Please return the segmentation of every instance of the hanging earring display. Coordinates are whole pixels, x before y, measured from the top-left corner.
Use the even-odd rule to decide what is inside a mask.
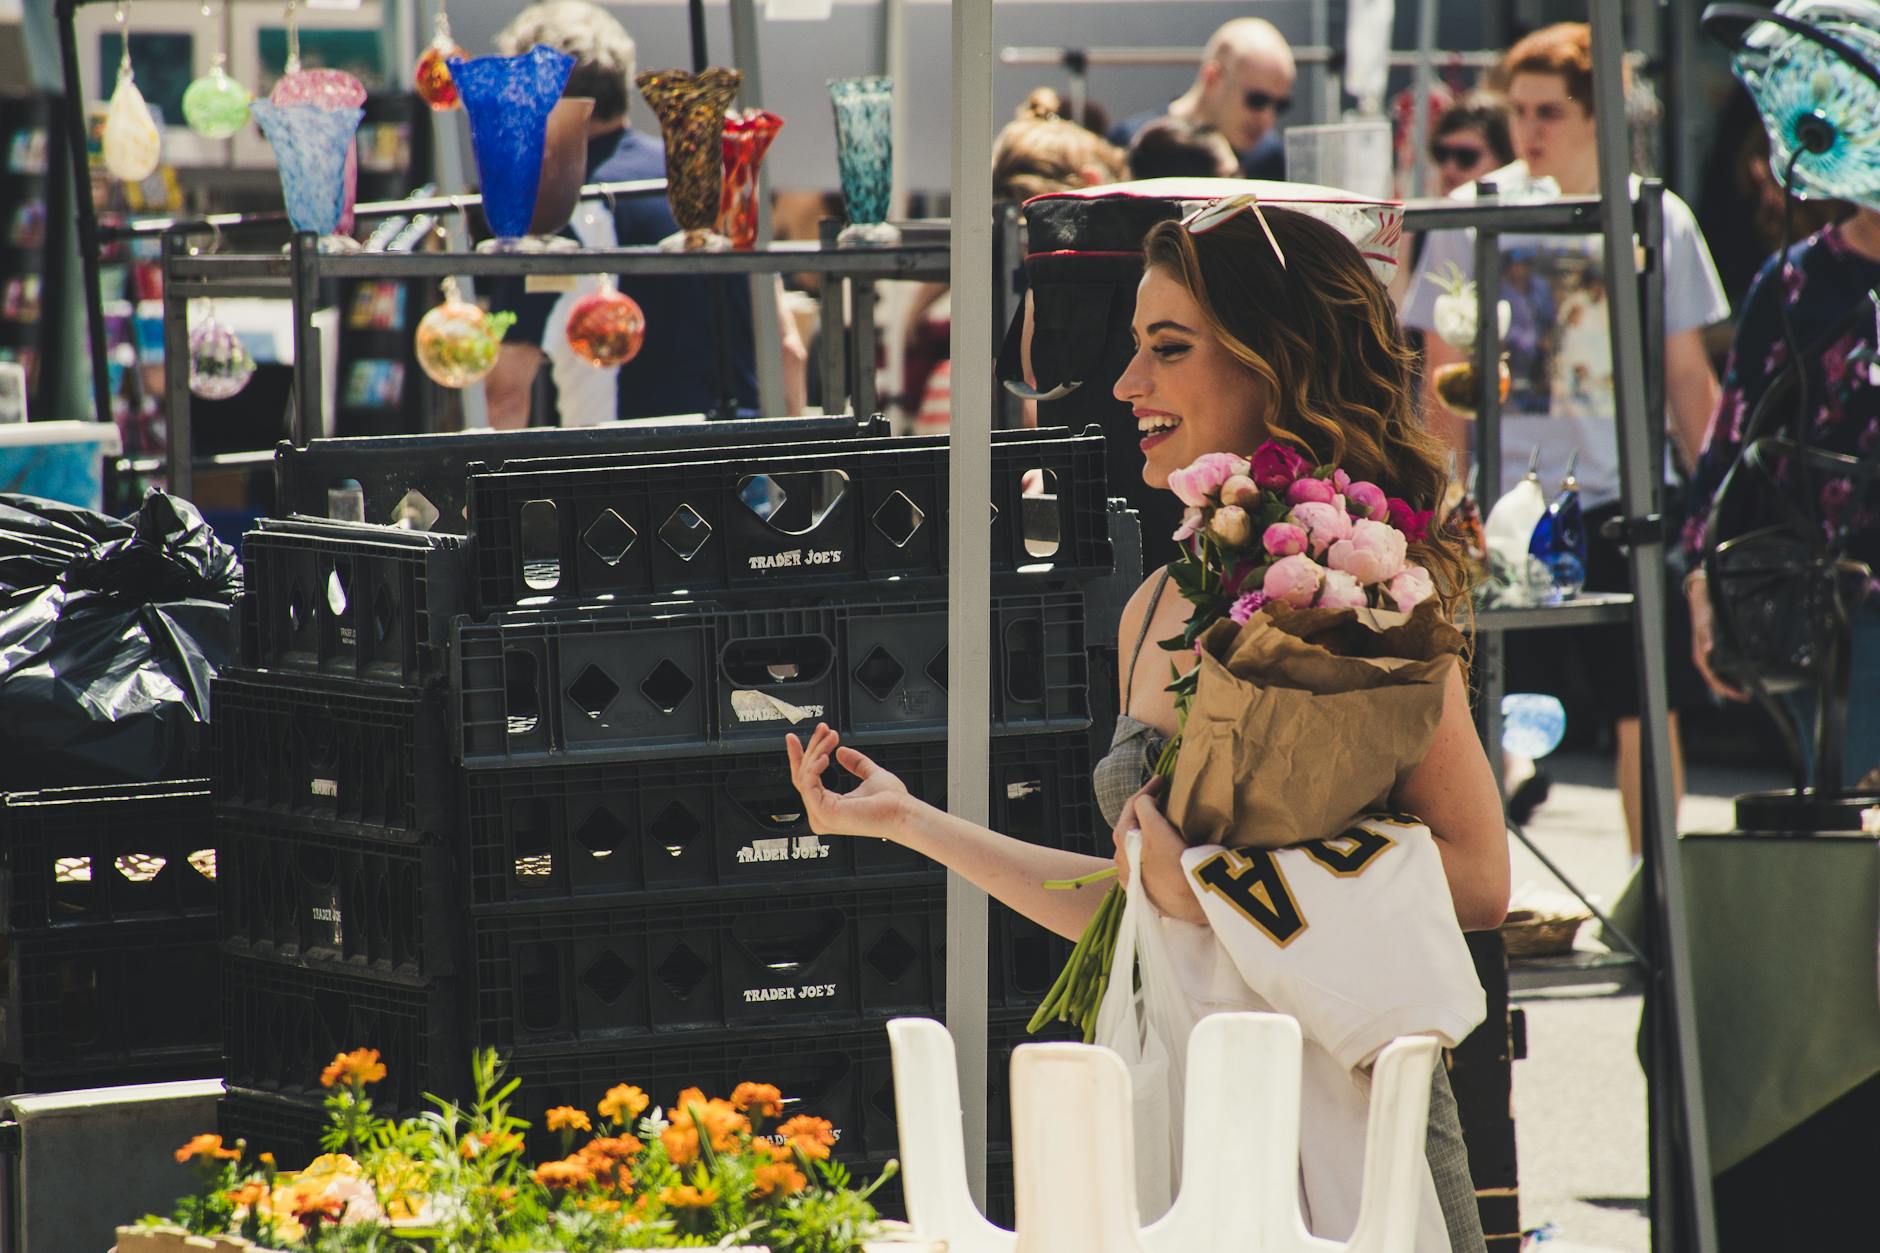
[[[444,301],[427,312],[416,327],[415,348],[417,361],[428,377],[441,386],[459,389],[484,378],[495,366],[502,338],[516,317],[510,312],[486,313],[481,307],[462,298],[454,278],[443,279]]]
[[[188,338],[188,386],[192,393],[205,399],[222,400],[235,396],[247,386],[256,369],[256,363],[235,332],[216,319],[212,306],[191,329]]]
[[[611,275],[602,275],[599,287],[576,302],[567,320],[565,334],[570,348],[581,358],[597,368],[615,367],[632,360],[642,348],[645,330],[644,314],[637,302],[617,289]]]
[[[102,135],[102,148],[106,168],[113,176],[128,182],[139,182],[156,171],[160,160],[161,139],[159,130],[144,98],[134,82],[125,4],[119,3],[115,16],[122,48],[117,78]]]
[[[207,138],[218,139],[231,137],[247,122],[252,95],[245,86],[227,74],[225,67],[227,57],[225,49],[216,53],[210,72],[192,82],[182,96],[182,109],[185,121],[193,131]],[[212,16],[211,5],[205,0],[199,12],[207,25]]]
[[[414,83],[417,94],[435,111],[446,111],[460,107],[460,96],[447,62],[450,57],[463,58],[465,54],[451,35],[447,14],[441,0],[435,19],[433,40],[420,57],[414,69]]]

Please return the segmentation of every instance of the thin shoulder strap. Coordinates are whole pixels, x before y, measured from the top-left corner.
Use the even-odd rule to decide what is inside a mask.
[[[1133,677],[1137,662],[1146,639],[1162,594],[1170,578],[1170,570],[1165,566],[1158,581],[1152,599],[1145,613],[1129,664],[1129,670],[1125,690],[1123,713],[1129,713],[1130,697],[1133,692]]]

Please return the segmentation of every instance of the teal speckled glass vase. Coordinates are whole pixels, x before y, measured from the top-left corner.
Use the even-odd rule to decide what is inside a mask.
[[[884,76],[833,80],[829,84],[835,117],[838,165],[848,225],[838,235],[838,244],[845,246],[890,246],[900,243],[900,232],[886,222],[892,185],[892,81]]]

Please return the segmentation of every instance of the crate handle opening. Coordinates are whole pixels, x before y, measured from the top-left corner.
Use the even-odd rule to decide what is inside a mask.
[[[663,714],[670,715],[675,713],[694,690],[695,682],[670,659],[663,659],[642,681],[639,688],[643,696]]]
[[[549,500],[530,500],[521,505],[519,521],[520,556],[524,584],[532,590],[549,591],[557,588],[561,579],[560,556],[560,528],[556,503]]]
[[[788,919],[739,920],[733,924],[733,935],[749,956],[764,970],[779,973],[796,973],[814,962],[845,932],[847,923],[841,910],[825,909],[794,914]]]
[[[619,1000],[636,981],[634,972],[622,958],[610,949],[602,952],[588,965],[581,975],[581,983],[587,990],[604,1004],[611,1004]]]
[[[713,529],[709,522],[690,505],[682,502],[668,517],[658,530],[659,538],[683,561],[692,561],[709,541]]]
[[[1021,478],[1023,537],[1025,549],[1029,556],[1040,559],[1055,556],[1060,549],[1061,533],[1057,474],[1049,469],[1035,468],[1024,472]]]
[[[574,840],[596,860],[608,858],[622,847],[630,833],[626,825],[608,806],[600,805],[595,808],[574,831]]]
[[[787,535],[800,536],[811,534],[825,522],[846,494],[848,476],[839,469],[745,476],[738,484],[738,495],[743,504],[774,530]]]
[[[737,640],[725,646],[719,659],[725,676],[738,687],[759,688],[780,684],[818,682],[827,675],[834,662],[835,648],[828,639],[816,634],[773,638]]]
[[[925,521],[925,514],[903,491],[896,489],[871,516],[871,524],[897,548],[905,548],[913,539]]]
[[[1027,617],[1011,622],[1005,630],[1006,672],[1007,692],[1016,700],[1031,703],[1042,701],[1044,694],[1045,655],[1042,624],[1038,619]]]
[[[916,964],[920,956],[919,950],[896,929],[889,926],[863,955],[869,966],[891,983],[898,983]]]
[[[290,634],[298,635],[311,623],[305,607],[303,590],[297,578],[290,585],[287,599],[286,612]]]
[[[604,510],[586,530],[582,536],[585,546],[608,566],[617,566],[633,548],[638,536],[638,531],[611,507]]]
[[[428,531],[441,516],[441,511],[420,491],[414,487],[406,492],[394,506],[390,524],[401,528]]]
[[[801,800],[789,782],[787,775],[779,774],[771,777],[727,786],[726,791],[733,803],[750,820],[763,829],[784,833],[798,829],[804,818]]]
[[[855,669],[854,678],[876,701],[886,701],[899,686],[906,673],[905,669],[882,645],[876,645]]]
[[[648,828],[648,833],[655,846],[662,849],[673,858],[681,857],[704,829],[697,817],[681,802],[673,801],[659,815]]]
[[[523,650],[511,649],[504,652],[505,688],[505,703],[508,733],[513,735],[533,733],[539,722],[541,709],[539,668],[535,655]]]
[[[621,691],[620,686],[596,664],[589,662],[569,687],[566,694],[579,710],[592,720],[599,721]]]
[[[688,999],[700,990],[710,972],[709,964],[684,943],[679,943],[653,972],[663,987],[674,997],[681,1000]]]
[[[342,557],[335,559],[327,580],[326,593],[328,607],[335,617],[345,617],[349,610],[352,579],[352,570],[350,560]]]
[[[193,850],[187,857],[188,864],[204,879],[212,883],[216,882],[218,873],[217,850],[213,848]]]

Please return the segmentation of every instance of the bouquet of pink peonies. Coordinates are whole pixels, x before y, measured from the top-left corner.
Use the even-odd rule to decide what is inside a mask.
[[[1249,458],[1212,452],[1170,475],[1169,486],[1188,507],[1175,537],[1185,554],[1169,567],[1170,578],[1194,608],[1182,635],[1160,642],[1168,651],[1200,657],[1194,669],[1171,665],[1178,729],[1155,766],[1170,782],[1166,813],[1190,845],[1274,848],[1339,836],[1362,814],[1386,806],[1394,788],[1427,754],[1442,712],[1445,683],[1463,646],[1462,635],[1443,618],[1429,571],[1408,560],[1409,544],[1425,539],[1433,516],[1335,467],[1315,467],[1291,448],[1269,440]],[[1054,1017],[1091,1026],[1103,994],[1123,899],[1113,888],[1031,1023],[1034,1031]],[[1052,886],[1082,886],[1114,872],[1105,872]]]

